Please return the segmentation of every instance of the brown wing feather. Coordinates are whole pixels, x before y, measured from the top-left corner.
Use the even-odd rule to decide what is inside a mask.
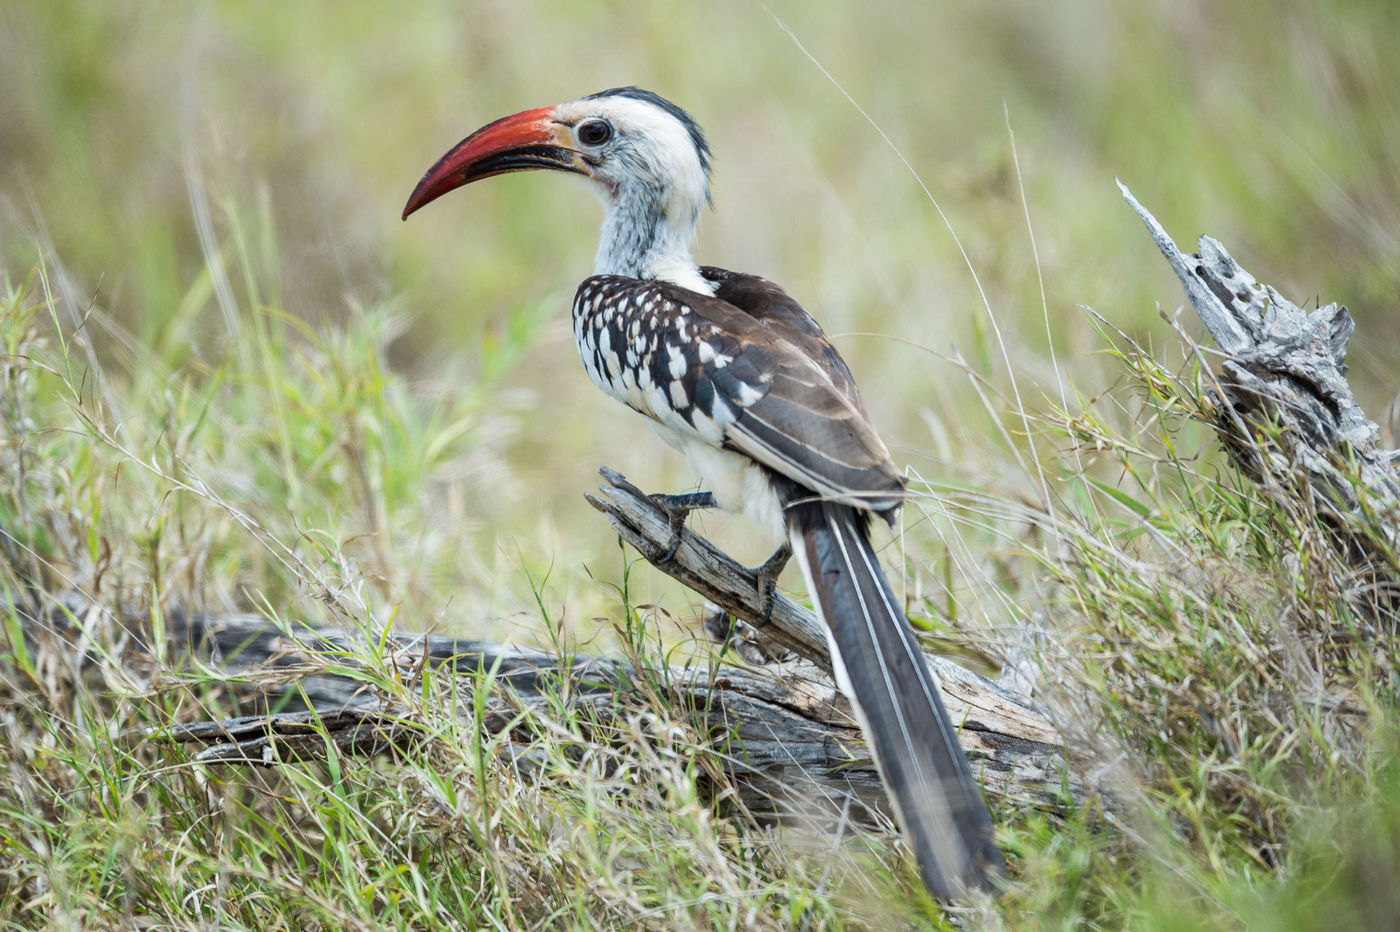
[[[740,359],[751,356],[767,376],[767,392],[745,409],[730,433],[730,443],[801,485],[870,510],[883,511],[898,506],[904,486],[864,407],[851,373],[816,321],[779,286],[762,278],[706,267],[701,273],[717,286],[713,300],[689,300],[692,309],[735,338]]]

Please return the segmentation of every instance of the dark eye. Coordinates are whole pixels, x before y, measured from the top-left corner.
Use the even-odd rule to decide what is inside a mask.
[[[611,139],[613,135],[613,127],[607,121],[599,119],[592,119],[580,123],[576,130],[576,136],[581,144],[591,147],[601,146]]]

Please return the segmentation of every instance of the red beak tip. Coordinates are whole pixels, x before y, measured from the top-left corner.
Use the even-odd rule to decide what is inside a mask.
[[[431,198],[425,199],[421,197],[421,185],[415,189],[406,203],[401,214],[401,220],[405,220],[412,214],[424,206]]]

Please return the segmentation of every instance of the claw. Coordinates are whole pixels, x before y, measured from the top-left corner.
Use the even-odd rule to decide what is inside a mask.
[[[775,598],[777,581],[782,571],[792,556],[792,550],[790,544],[784,543],[762,564],[754,569],[758,594],[764,609],[763,620],[759,627],[765,626],[771,619]]]
[[[682,534],[687,516],[694,510],[716,508],[717,503],[712,492],[698,492],[678,494],[653,494],[648,497],[667,513],[670,527],[670,537],[666,551],[651,562],[661,564],[669,563],[674,557],[682,541]]]

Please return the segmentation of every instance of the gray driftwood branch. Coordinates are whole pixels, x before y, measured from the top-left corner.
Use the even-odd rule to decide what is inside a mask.
[[[1311,490],[1313,505],[1352,561],[1376,581],[1382,605],[1396,602],[1396,550],[1400,543],[1400,452],[1380,448],[1378,426],[1368,419],[1356,401],[1347,380],[1346,350],[1356,325],[1345,307],[1332,303],[1308,312],[1242,269],[1219,242],[1208,236],[1200,236],[1197,255],[1184,255],[1155,219],[1120,181],[1119,189],[1146,226],[1185,288],[1190,303],[1212,335],[1221,354],[1216,369],[1219,387],[1214,425],[1233,462],[1266,493],[1285,503],[1296,500],[1299,483]]]
[[[764,605],[754,570],[740,564],[690,529],[683,529],[681,542],[669,560],[661,559],[670,548],[671,532],[667,513],[650,497],[613,470],[599,470],[606,482],[602,489],[603,499],[588,496],[588,501],[605,514],[613,528],[655,566],[710,601],[756,628],[760,636],[796,653],[829,674],[830,660],[824,633],[813,612],[776,592],[770,618],[764,621]],[[1046,743],[1058,743],[1058,738],[1043,709],[1021,696],[944,658],[925,655],[943,691],[943,698],[953,719],[964,723],[964,729],[1002,732]]]
[[[688,528],[681,529],[681,541],[669,559],[662,559],[671,549],[672,535],[668,513],[647,495],[615,471],[604,467],[599,471],[606,484],[601,487],[603,498],[585,496],[589,503],[604,514],[615,531],[652,564],[726,612],[754,626],[763,628],[762,636],[829,671],[830,659],[824,633],[813,613],[782,594],[774,592],[771,613],[767,622],[755,570],[743,565]]]

